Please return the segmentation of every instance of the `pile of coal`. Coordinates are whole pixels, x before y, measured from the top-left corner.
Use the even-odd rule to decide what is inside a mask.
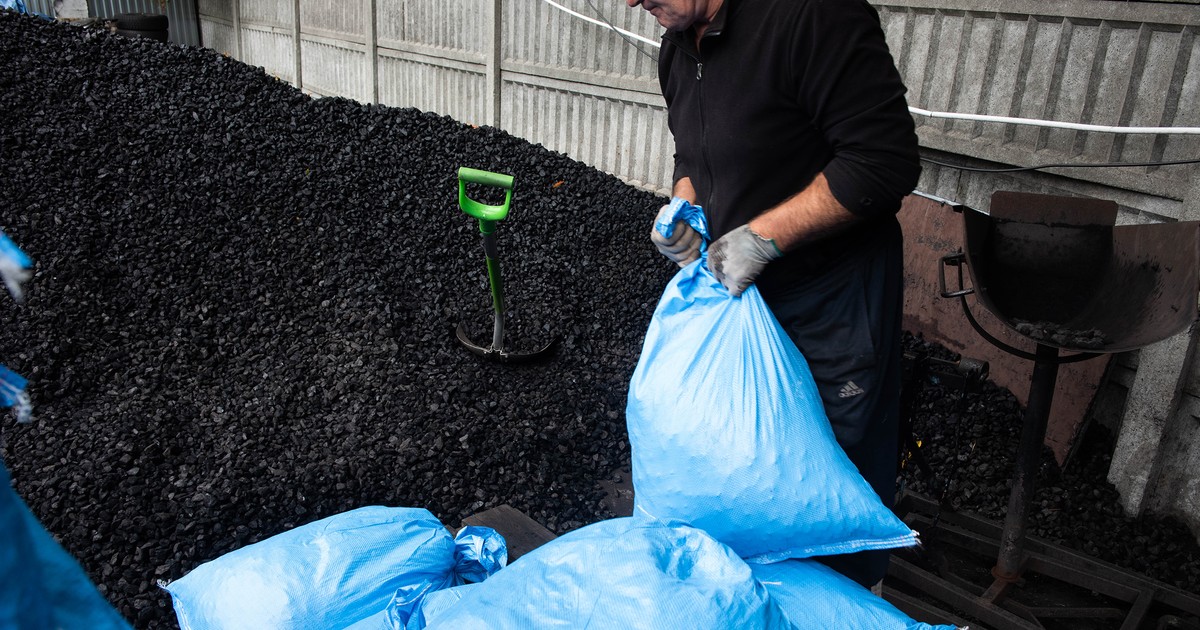
[[[160,44],[0,12],[0,226],[37,264],[23,306],[9,304],[0,336],[1,361],[30,380],[35,422],[6,428],[3,455],[21,494],[126,616],[141,627],[173,622],[168,600],[156,585],[230,550],[324,516],[371,504],[425,507],[450,526],[469,515],[506,502],[560,533],[601,518],[597,482],[629,460],[623,413],[628,382],[657,296],[674,270],[646,238],[655,212],[664,200],[552,151],[491,128],[477,128],[420,111],[309,97],[264,72],[208,50]],[[556,355],[547,363],[513,367],[485,362],[459,345],[453,331],[460,322],[481,343],[492,339],[492,305],[477,222],[458,210],[457,171],[461,165],[515,176],[511,213],[497,228],[508,312],[506,346],[519,352],[559,339]],[[495,190],[471,188],[471,195],[487,202]]]
[[[1106,481],[1116,438],[1106,427],[1092,422],[1080,437],[1066,466],[1061,469],[1049,449],[1045,447],[1027,520],[1027,534],[1075,550],[1192,593],[1200,593],[1200,544],[1185,523],[1171,517],[1126,517],[1115,488]],[[945,509],[974,513],[1002,524],[1006,516],[1022,421],[1022,410],[1012,393],[987,382],[977,392],[930,381],[920,383],[912,415],[913,432],[932,473],[927,475],[912,459],[899,480],[907,490],[942,499]],[[961,358],[945,348],[913,336],[905,336],[905,347],[909,354],[955,361]]]
[[[475,128],[438,115],[335,98],[314,99],[262,71],[211,51],[113,35],[0,11],[0,227],[35,260],[24,305],[8,304],[0,338],[0,361],[29,379],[36,421],[26,426],[4,422],[2,455],[19,492],[119,610],[139,628],[174,626],[169,599],[157,585],[234,549],[313,520],[366,505],[423,506],[447,523],[507,503],[559,533],[611,516],[598,483],[630,463],[624,413],[627,388],[654,305],[675,267],[655,252],[646,235],[661,198],[550,150],[492,128]],[[1090,472],[1048,483],[1036,534],[1064,536],[1101,553],[1128,552],[1135,568],[1180,585],[1200,586],[1200,550],[1180,529],[1121,518],[1110,487]],[[485,362],[459,345],[453,331],[460,322],[479,343],[492,337],[492,305],[477,223],[459,210],[456,172],[461,165],[511,175],[516,179],[511,214],[497,228],[509,312],[506,345],[520,352],[559,339],[556,355],[544,363],[514,366]],[[922,398],[923,431],[963,426],[973,440],[1008,439],[1020,422],[1010,395],[992,390],[971,406],[990,419],[949,424],[933,390]],[[955,483],[961,505],[994,513],[1008,473],[1002,448],[968,456]],[[962,456],[943,445],[934,461]],[[497,191],[475,188],[471,194],[485,200]]]

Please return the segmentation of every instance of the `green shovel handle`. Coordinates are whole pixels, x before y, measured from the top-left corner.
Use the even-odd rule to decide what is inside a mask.
[[[458,173],[459,195],[459,204],[462,211],[480,221],[481,233],[488,234],[494,231],[494,223],[504,219],[508,213],[512,198],[513,176],[464,167],[460,167]],[[469,198],[466,191],[466,183],[504,188],[506,192],[504,202],[499,205],[487,205]]]

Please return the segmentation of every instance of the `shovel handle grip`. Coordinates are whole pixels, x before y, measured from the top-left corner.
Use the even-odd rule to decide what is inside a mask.
[[[460,167],[458,174],[459,200],[460,209],[468,215],[480,220],[481,232],[490,233],[494,228],[494,223],[504,219],[508,213],[512,198],[513,176],[464,167]],[[472,199],[467,195],[466,188],[467,183],[503,188],[505,192],[505,198],[503,203],[498,205],[488,205]]]

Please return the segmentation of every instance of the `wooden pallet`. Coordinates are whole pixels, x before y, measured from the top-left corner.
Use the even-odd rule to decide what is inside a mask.
[[[503,536],[507,544],[508,554],[508,562],[512,563],[523,555],[554,539],[556,535],[535,520],[507,504],[503,504],[494,508],[470,516],[462,520],[462,526],[479,526],[490,527]]]

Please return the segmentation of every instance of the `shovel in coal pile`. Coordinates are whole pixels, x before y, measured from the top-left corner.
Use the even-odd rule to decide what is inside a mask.
[[[491,345],[486,347],[474,342],[468,337],[463,323],[459,324],[456,331],[457,338],[468,350],[488,360],[504,363],[528,362],[547,356],[553,352],[557,339],[552,340],[542,348],[531,352],[511,352],[504,348],[504,322],[506,309],[497,243],[496,230],[498,223],[507,216],[512,198],[513,176],[462,167],[458,171],[459,206],[464,213],[478,220],[486,257],[487,269],[494,309],[494,327]],[[499,205],[488,205],[472,199],[467,194],[467,183],[502,188],[505,192],[504,202]]]

